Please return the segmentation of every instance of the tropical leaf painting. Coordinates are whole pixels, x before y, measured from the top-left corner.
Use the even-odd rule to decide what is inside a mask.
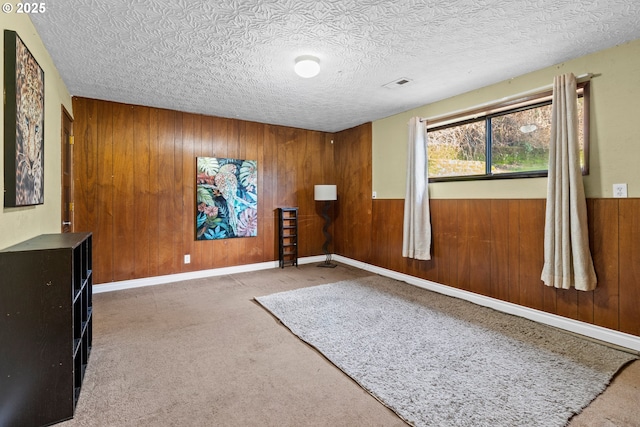
[[[257,161],[222,158],[204,157],[197,157],[196,193],[196,240],[212,240],[239,237],[257,236]]]

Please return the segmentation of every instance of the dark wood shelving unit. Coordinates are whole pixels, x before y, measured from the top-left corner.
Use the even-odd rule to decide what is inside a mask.
[[[0,251],[0,341],[2,348],[0,363],[0,426],[45,426],[72,418],[80,393],[92,344],[92,233],[64,233],[42,235]]]
[[[288,265],[298,266],[298,207],[285,207],[283,208],[278,208],[279,236],[279,265],[281,269]]]

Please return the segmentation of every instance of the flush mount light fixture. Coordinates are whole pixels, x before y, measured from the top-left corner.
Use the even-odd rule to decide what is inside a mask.
[[[296,57],[294,71],[300,76],[304,78],[310,78],[315,76],[319,73],[320,69],[319,58],[309,55],[305,55],[297,58]]]
[[[520,131],[523,133],[530,133],[538,129],[537,125],[533,124],[527,124],[520,127]]]

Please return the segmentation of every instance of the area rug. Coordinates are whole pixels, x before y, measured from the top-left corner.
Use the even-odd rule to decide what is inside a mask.
[[[564,426],[573,415],[578,413],[605,389],[617,371],[637,356],[537,323],[379,276],[370,277],[299,289],[255,298],[258,302],[301,339],[313,347],[375,397],[409,423],[417,426]]]

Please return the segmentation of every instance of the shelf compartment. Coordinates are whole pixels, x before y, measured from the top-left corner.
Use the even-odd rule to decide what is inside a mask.
[[[74,339],[79,339],[82,334],[82,312],[83,308],[82,297],[81,293],[73,304],[73,335]]]
[[[282,269],[286,265],[298,266],[298,207],[285,207],[283,208],[278,208],[279,236],[279,265]]]

